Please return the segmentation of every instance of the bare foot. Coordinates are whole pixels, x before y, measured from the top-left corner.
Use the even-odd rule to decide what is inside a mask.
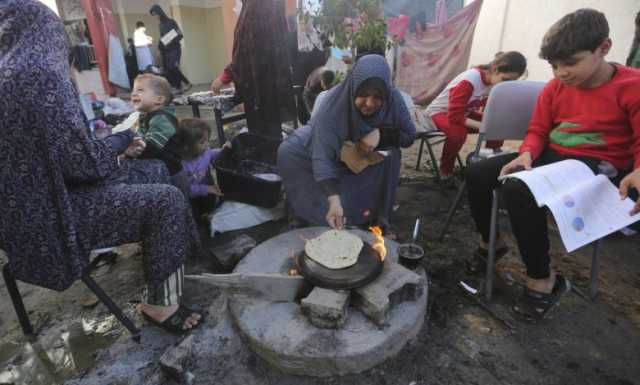
[[[550,277],[543,279],[534,279],[527,276],[527,287],[531,290],[543,293],[547,293],[547,294],[551,293],[555,285],[556,280],[556,276],[555,272],[551,272]]]

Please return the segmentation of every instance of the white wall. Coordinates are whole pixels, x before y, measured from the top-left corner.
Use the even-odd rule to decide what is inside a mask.
[[[496,52],[515,50],[522,52],[528,59],[529,79],[546,81],[552,77],[552,73],[547,62],[538,57],[540,44],[544,35],[550,26],[566,14],[581,8],[594,8],[604,13],[609,23],[613,47],[607,58],[611,61],[625,63],[634,33],[634,21],[636,13],[640,10],[640,0],[484,0],[478,23],[476,29],[470,59],[470,65],[480,64],[489,62]],[[472,0],[465,0],[466,5]]]

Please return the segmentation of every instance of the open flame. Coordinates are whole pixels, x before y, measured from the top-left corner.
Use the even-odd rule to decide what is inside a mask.
[[[386,256],[387,252],[384,242],[384,238],[382,234],[382,229],[377,226],[369,227],[370,231],[375,235],[375,239],[371,247],[378,252],[381,261],[384,261]]]

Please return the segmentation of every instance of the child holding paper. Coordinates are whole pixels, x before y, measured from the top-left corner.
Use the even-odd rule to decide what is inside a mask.
[[[484,271],[488,247],[492,190],[498,186],[498,176],[567,159],[581,160],[596,173],[606,174],[619,187],[621,198],[633,193],[636,197],[640,184],[640,71],[605,61],[612,44],[605,15],[593,9],[581,9],[563,17],[551,27],[543,39],[540,56],[551,64],[555,78],[549,81],[539,96],[526,136],[518,154],[498,156],[470,165],[466,175],[472,216],[482,237],[479,248],[467,262],[468,271]],[[501,189],[521,256],[527,270],[527,284],[522,296],[511,309],[515,316],[533,323],[544,318],[570,286],[567,280],[550,269],[549,246],[546,211],[538,206],[526,185],[520,181],[509,179]],[[497,239],[497,257],[504,256],[506,249],[503,242]],[[640,212],[640,203],[636,202],[633,213]]]

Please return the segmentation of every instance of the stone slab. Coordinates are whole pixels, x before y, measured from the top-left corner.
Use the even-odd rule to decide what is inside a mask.
[[[424,278],[420,275],[396,263],[385,261],[383,271],[377,279],[369,284],[353,291],[353,306],[360,310],[379,326],[384,326],[388,320],[390,309],[404,301],[414,301],[420,297],[422,290],[426,283]]]
[[[245,234],[242,234],[220,245],[213,246],[210,250],[223,268],[228,271],[234,268],[241,259],[247,255],[256,245],[256,241],[251,237]]]
[[[300,305],[302,313],[306,316],[313,325],[320,328],[333,329],[342,327],[346,321],[348,312],[347,309],[349,305],[351,295],[351,291],[347,290],[334,290],[317,287],[315,287],[307,297],[302,300]]]
[[[270,364],[281,371],[295,375],[325,377],[358,373],[369,369],[396,355],[402,348],[418,334],[423,325],[427,304],[428,290],[426,284],[415,301],[403,301],[389,311],[386,327],[380,328],[358,311],[351,311],[343,327],[339,329],[320,329],[311,324],[295,302],[273,302],[262,299],[243,296],[232,296],[229,301],[230,314],[237,329],[252,350]],[[289,253],[292,248],[295,253],[302,251],[305,239],[313,238],[329,228],[315,227],[291,231],[273,238],[257,246],[239,263],[234,272],[239,273],[284,273],[290,266]],[[397,242],[386,240],[388,262],[397,262]],[[370,244],[373,240],[373,234],[359,230],[352,230]]]

